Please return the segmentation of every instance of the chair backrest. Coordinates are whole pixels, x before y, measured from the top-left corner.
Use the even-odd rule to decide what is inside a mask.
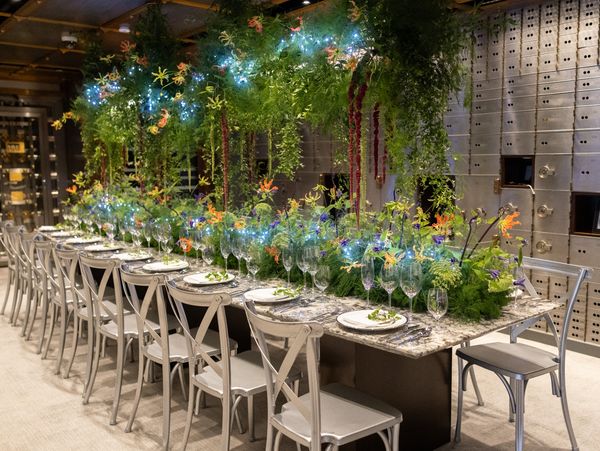
[[[0,224],[0,243],[5,250],[10,262],[14,261],[14,259],[9,243],[7,242],[8,238],[8,234],[6,230],[7,226],[14,226],[14,223],[11,221],[2,221]]]
[[[171,280],[167,282],[167,293],[175,314],[185,333],[190,360],[189,367],[194,369],[198,360],[200,360],[212,368],[222,381],[223,387],[223,405],[230,405],[231,401],[230,347],[226,317],[225,306],[230,305],[232,301],[231,297],[225,293],[203,294],[180,289],[176,286],[175,281]],[[221,357],[220,365],[215,362],[205,351],[201,346],[205,339],[206,334],[216,316],[217,320]],[[203,307],[207,309],[195,335],[192,334],[184,307],[185,306]],[[199,372],[204,371],[200,367]]]
[[[116,323],[119,337],[123,337],[124,331],[124,315],[123,302],[120,277],[118,266],[120,262],[115,259],[97,258],[80,255],[79,259],[84,288],[84,297],[89,310],[91,307],[95,326],[100,327],[103,315]],[[107,304],[106,296],[108,287],[111,281],[114,288],[116,308],[114,312]],[[97,282],[94,276],[94,270],[98,271],[100,275],[99,282]]]
[[[575,279],[574,283],[569,282],[569,292],[562,329],[558,337],[553,321],[547,313],[545,316],[546,321],[557,341],[559,363],[564,363],[569,327],[577,297],[582,284],[587,279],[591,277],[592,270],[589,268],[571,264],[528,257],[523,257],[523,268],[537,271],[541,271],[552,274]]]
[[[9,225],[8,224],[5,228],[6,233],[5,234],[6,250],[13,258],[16,265],[22,264],[22,259],[20,255],[20,231],[25,229],[23,226]]]
[[[71,292],[74,305],[78,305],[79,301],[84,299],[83,284],[78,277],[79,259],[79,252],[75,249],[66,248],[64,245],[56,244],[53,248],[53,259],[56,270],[56,277],[58,282],[59,290],[66,306],[66,296],[67,292]]]
[[[121,264],[120,270],[123,292],[133,309],[136,319],[139,337],[143,337],[145,333],[149,334],[150,338],[161,347],[163,362],[168,362],[170,354],[169,349],[169,330],[167,314],[164,296],[164,278],[153,274],[136,274],[128,271],[128,264]],[[154,307],[158,313],[159,325],[159,332],[155,331],[152,326],[148,321],[148,314]],[[144,297],[140,300],[138,292],[145,289]],[[140,339],[139,344],[143,345],[143,340]]]
[[[266,379],[268,403],[268,417],[270,422],[275,412],[277,398],[281,394],[298,409],[310,427],[311,431],[311,449],[320,449],[321,425],[320,402],[319,367],[318,357],[319,339],[323,334],[323,327],[315,322],[282,322],[271,320],[257,314],[253,301],[246,301],[244,307],[251,330],[262,356]],[[306,348],[306,361],[308,376],[308,385],[310,401],[310,406],[301,403],[297,395],[287,381],[289,373],[297,359],[300,351]],[[281,364],[277,366],[270,356],[266,340],[266,336],[289,340],[289,347]]]

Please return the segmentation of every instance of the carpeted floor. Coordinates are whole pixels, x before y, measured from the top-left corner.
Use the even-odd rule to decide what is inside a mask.
[[[82,378],[85,367],[85,346],[81,346],[69,379],[54,375],[56,342],[51,347],[47,360],[42,361],[36,353],[39,331],[35,327],[30,342],[20,337],[20,328],[10,327],[7,316],[1,316],[0,321],[0,450],[152,450],[161,448],[162,415],[161,390],[159,383],[146,384],[132,433],[124,433],[135,390],[137,363],[126,363],[122,400],[116,427],[108,424],[113,392],[114,364],[114,346],[108,348],[106,357],[102,359],[94,391],[88,405],[81,403]],[[462,443],[456,450],[513,450],[514,426],[506,421],[508,403],[504,389],[494,375],[478,369],[478,377],[486,406],[476,406],[472,390],[466,393]],[[600,416],[600,360],[585,355],[568,353],[569,396],[574,427],[582,451],[600,450],[600,430],[597,426]],[[544,378],[530,382],[527,390],[525,429],[527,451],[566,450],[570,447],[561,412],[559,399],[551,396],[549,378]],[[218,402],[209,398],[208,407],[195,417],[188,448],[194,450],[220,450],[220,410]],[[256,441],[250,444],[246,435],[234,430],[231,450],[264,450],[266,401],[263,395],[256,400]],[[172,406],[171,444],[173,449],[180,449],[186,407],[179,386],[175,383]],[[0,269],[0,302],[4,299],[7,271]],[[505,335],[493,334],[480,341],[507,340]],[[285,451],[297,449],[284,439],[281,449]],[[441,449],[448,450],[452,447],[448,445]],[[247,418],[244,408],[242,418]]]

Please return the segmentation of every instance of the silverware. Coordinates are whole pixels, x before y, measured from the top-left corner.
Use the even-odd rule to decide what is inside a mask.
[[[389,341],[394,342],[401,340],[407,337],[408,336],[413,334],[424,328],[422,327],[417,324],[412,324],[404,328],[399,332],[392,336]]]
[[[431,335],[432,328],[429,326],[428,327],[422,328],[413,333],[409,334],[407,337],[402,340],[396,341],[394,341],[395,344],[399,344],[400,345],[415,341],[421,338],[423,338],[427,337]]]

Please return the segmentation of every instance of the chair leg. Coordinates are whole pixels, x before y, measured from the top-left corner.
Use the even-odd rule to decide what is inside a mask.
[[[10,323],[14,326],[16,320],[16,316],[18,316],[18,312],[17,303],[20,307],[20,303],[19,299],[23,296],[22,295],[23,284],[21,276],[17,276],[17,284],[13,293],[12,307],[10,319]]]
[[[125,431],[127,433],[131,432],[133,423],[135,418],[141,397],[142,390],[143,386],[144,372],[144,356],[140,351],[138,371],[138,375],[136,387],[136,392],[133,405],[133,408],[126,426]]]
[[[474,367],[470,367],[469,371],[471,378],[471,382],[473,386],[477,399],[478,405],[480,406],[484,406],[484,401],[481,394],[476,377],[475,371]]]
[[[56,363],[55,374],[59,374],[65,347],[66,338],[67,330],[67,324],[69,316],[69,312],[64,308],[60,308],[60,325],[59,346],[58,346]]]
[[[32,298],[33,293],[32,292],[32,282],[30,278],[27,282],[27,288],[25,298],[25,313],[20,335],[24,338],[26,333],[27,328],[30,318]]]
[[[163,406],[163,449],[168,450],[169,443],[170,427],[170,416],[171,394],[171,389],[170,366],[168,361],[162,364]],[[141,354],[140,357],[141,360]]]
[[[239,416],[236,415],[236,410],[235,403],[232,408],[230,393],[224,393],[222,401],[222,449],[229,450],[232,431],[232,420],[231,422],[232,414],[236,417],[239,425]]]
[[[460,443],[461,439],[461,423],[462,419],[463,399],[463,361],[461,358],[457,358],[458,366],[457,364],[458,376],[457,399],[457,414],[455,432],[454,440],[454,444]]]
[[[564,378],[562,378],[560,388],[560,394],[562,410],[570,440],[572,448],[572,451],[577,451],[579,450],[578,446],[573,429],[570,417],[566,391]]]
[[[510,423],[515,422],[515,414],[512,407],[511,406],[510,399],[509,402],[509,417],[508,419]],[[516,393],[516,383],[514,379],[515,378],[510,378],[509,384],[513,393]]]
[[[192,371],[190,374],[190,378],[188,398],[188,406],[186,418],[186,422],[184,431],[183,444],[182,449],[185,451],[188,442],[191,429],[191,425],[194,413],[194,391],[195,387],[191,381],[192,375],[191,377]]]
[[[400,424],[396,424],[393,428],[392,433],[392,451],[399,451],[400,435]]]
[[[267,424],[266,441],[265,450],[268,451],[272,451],[273,449],[273,428],[268,418],[267,419]],[[297,443],[297,448],[299,448],[299,445]],[[299,449],[297,450],[300,451]]]
[[[80,319],[76,316],[74,316],[73,327],[73,332],[71,348],[70,356],[68,362],[67,367],[63,375],[64,379],[69,378],[70,371],[75,358],[78,345]]]
[[[249,395],[247,399],[248,421],[249,439],[250,443],[255,441],[255,435],[254,412],[254,402],[253,395]]]
[[[95,334],[93,330],[94,326],[92,320],[88,320],[87,323],[88,328],[87,333],[87,344],[86,367],[85,374],[84,385],[82,393],[82,397],[84,397],[87,390],[89,383],[92,371],[93,359],[95,347],[97,346],[97,341],[95,342]]]
[[[7,285],[3,303],[2,308],[0,311],[0,315],[4,315],[5,311],[8,301],[11,290],[11,287],[14,292],[15,286],[14,287],[15,279],[14,270],[9,270],[9,280]]]
[[[178,372],[181,389],[184,400],[185,401],[187,401],[187,396],[184,379],[183,369],[183,365],[179,363],[177,370]]]
[[[274,450],[277,451],[279,451],[281,438],[281,432],[278,430],[275,436],[274,446]],[[320,446],[319,447],[320,449]]]
[[[515,395],[516,406],[515,421],[515,451],[523,451],[524,437],[524,400],[525,388],[523,380],[515,380],[515,387],[516,388]]]
[[[42,355],[42,359],[46,359],[52,339],[56,320],[57,310],[56,304],[52,303],[50,328],[48,336],[44,350]]]
[[[100,350],[101,334],[97,331],[95,337],[95,345],[93,346],[94,352],[94,356],[90,374],[86,389],[85,390],[83,404],[88,404],[92,391],[98,369],[100,356]]]
[[[117,336],[117,358],[116,367],[115,386],[115,390],[113,399],[113,403],[109,425],[115,425],[117,417],[120,400],[122,385],[123,371],[125,355],[125,338],[122,336]]]
[[[48,309],[49,305],[48,302],[47,291],[42,293],[42,321],[40,335],[37,352],[39,355],[42,351],[45,335],[47,323]]]
[[[242,425],[239,415],[239,411],[238,407],[240,403],[242,398],[241,396],[237,396],[234,401],[233,405],[231,408],[233,414],[233,418],[235,421],[238,428],[239,433],[242,434],[245,432]]]
[[[37,314],[40,301],[40,296],[38,292],[36,292],[34,297],[35,297],[34,303],[33,306],[33,312],[27,330],[26,336],[26,340],[29,341],[31,338],[31,336],[34,324],[37,317]]]

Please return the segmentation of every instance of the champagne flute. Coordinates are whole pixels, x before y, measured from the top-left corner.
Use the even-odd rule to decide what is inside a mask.
[[[282,262],[285,269],[287,273],[287,286],[290,287],[290,273],[295,263],[294,258],[294,252],[292,246],[288,245],[282,249]]]
[[[143,234],[147,242],[147,246],[149,250],[150,248],[153,235],[154,221],[154,220],[150,219],[144,224],[143,229]]]
[[[409,260],[403,262],[400,266],[400,284],[403,291],[409,299],[409,311],[408,320],[412,321],[413,305],[413,299],[419,292],[421,290],[423,273],[421,264],[414,260]]]
[[[115,232],[115,225],[111,222],[105,222],[102,226],[102,228],[106,234],[111,244],[114,242]]]
[[[186,224],[179,228],[179,240],[178,242],[180,247],[184,254],[184,261],[188,262],[187,261],[187,254],[191,251],[192,247],[192,240],[190,239],[192,235],[190,230]]]
[[[306,274],[309,268],[309,264],[305,256],[304,251],[303,249],[300,249],[299,253],[298,251],[297,265],[303,274],[303,289],[305,290],[307,289],[306,284]]]
[[[256,275],[259,270],[260,264],[262,257],[262,255],[260,247],[256,245],[252,245],[249,249],[248,256],[248,260],[246,261],[248,270],[252,275],[252,286],[256,288]]]
[[[223,229],[223,231],[220,237],[220,252],[224,259],[225,267],[225,273],[227,273],[227,263],[228,258],[231,253],[231,244],[230,235],[227,230]]]
[[[329,285],[330,279],[330,267],[324,264],[318,265],[318,267],[314,277],[314,281],[321,294],[320,298],[323,298],[325,291]]]
[[[199,263],[199,259],[200,251],[203,246],[203,230],[197,228],[193,230],[192,237],[192,245],[193,247],[196,252],[196,265],[197,267]]]
[[[170,261],[170,255],[173,250],[173,241],[172,237],[168,236],[165,236],[163,242],[163,252],[166,254],[165,259],[167,263]]]
[[[231,243],[231,250],[234,256],[238,261],[238,273],[241,277],[241,263],[243,252],[243,240],[241,234],[244,232],[239,232],[232,236]]]
[[[167,243],[171,238],[171,227],[170,223],[166,220],[164,220],[158,223],[158,236],[160,243],[165,245],[165,247]],[[163,248],[163,252],[165,252],[164,246]]]
[[[373,288],[375,279],[374,261],[373,257],[363,256],[361,268],[361,280],[364,288],[367,292],[367,306],[371,305],[370,304],[370,290]]]
[[[393,291],[397,288],[398,284],[398,269],[397,265],[393,264],[387,264],[383,266],[381,273],[381,286],[388,294],[388,305],[391,309],[391,299]]]
[[[446,313],[448,309],[448,298],[446,290],[439,288],[432,288],[428,290],[427,297],[427,308],[429,312],[434,318],[438,322]]]
[[[312,281],[312,285],[311,294],[314,298],[315,294],[315,276],[317,272],[318,268],[318,262],[319,250],[317,246],[306,246],[303,250],[303,257],[305,261],[307,268],[307,272],[311,275]]]

